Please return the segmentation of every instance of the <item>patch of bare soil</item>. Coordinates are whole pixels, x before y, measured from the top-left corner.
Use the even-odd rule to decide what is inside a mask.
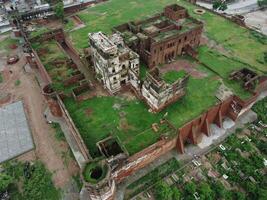
[[[215,41],[208,38],[207,36],[203,35],[202,36],[200,40],[200,45],[206,45],[210,48],[214,49],[227,55],[229,55],[230,52],[224,48],[221,44],[219,44]]]
[[[87,115],[88,117],[91,116],[91,115],[93,111],[91,108],[89,108],[85,110],[86,117]]]
[[[12,74],[10,74],[0,86],[1,93],[10,93],[12,97],[10,101],[14,102],[19,100],[23,100],[24,106],[33,138],[35,146],[34,150],[23,155],[18,158],[20,160],[31,160],[40,159],[53,174],[53,180],[56,186],[62,187],[68,183],[71,179],[72,175],[76,174],[79,170],[79,169],[75,161],[70,157],[68,158],[68,162],[66,162],[66,155],[70,155],[69,153],[69,148],[66,142],[59,141],[55,139],[55,131],[46,121],[44,117],[43,113],[47,106],[45,99],[41,92],[41,88],[39,86],[33,73],[27,73],[22,69],[26,62],[26,58],[20,58],[19,62],[13,65],[5,66],[3,70],[12,70]],[[20,84],[15,84],[16,80],[20,80]]]
[[[123,116],[120,120],[119,126],[120,128],[121,129],[125,131],[127,131],[133,129],[133,127],[129,125],[127,119],[124,117]]]
[[[183,70],[185,71],[192,76],[196,78],[202,78],[207,76],[207,74],[196,69],[196,64],[192,63],[187,60],[181,59],[178,60],[169,64],[165,65],[164,66],[160,68],[160,72],[163,73],[165,73],[169,71],[179,71]]]

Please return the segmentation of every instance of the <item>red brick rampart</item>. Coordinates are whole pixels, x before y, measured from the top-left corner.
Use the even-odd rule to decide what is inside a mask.
[[[210,124],[215,123],[218,127],[222,127],[222,123],[224,118],[227,117],[231,109],[230,106],[232,102],[233,98],[234,97],[231,97],[226,100],[212,107],[207,111],[200,116],[184,125],[183,127],[179,128],[179,135],[177,140],[177,144],[176,148],[180,153],[184,153],[184,144],[187,142],[194,144],[198,144],[197,138],[203,133],[208,136],[210,135]]]
[[[184,153],[184,147],[186,142],[196,144],[200,142],[198,139],[202,134],[209,136],[210,134],[210,125],[213,123],[222,128],[223,119],[228,117],[235,121],[241,114],[241,110],[247,108],[251,103],[255,102],[259,94],[258,90],[252,97],[246,100],[243,100],[238,97],[234,95],[212,107],[193,120],[187,123],[177,130],[177,136],[171,139],[162,139],[154,144],[139,152],[128,158],[125,164],[115,171],[113,174],[114,179],[118,182],[123,181],[126,177],[131,175],[135,172],[152,162],[160,156],[165,154],[171,150],[175,148],[179,153]],[[235,101],[240,107],[239,112],[234,112],[232,106]],[[267,85],[267,78],[260,83],[258,87],[261,88]]]
[[[128,158],[126,164],[125,164],[118,169],[113,173],[113,176],[116,182],[120,182],[126,177],[131,175],[136,171],[144,167],[153,161],[160,156],[168,152],[172,149],[175,148],[177,139],[176,137],[170,140],[166,139],[162,139],[154,144],[139,152]]]

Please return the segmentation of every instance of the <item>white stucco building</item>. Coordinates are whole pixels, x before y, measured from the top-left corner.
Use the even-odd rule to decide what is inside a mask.
[[[139,69],[139,55],[133,51],[125,45],[123,39],[120,35],[116,33],[108,36],[101,32],[95,33],[89,33],[89,41],[91,48],[91,53],[94,69],[96,74],[96,78],[102,83],[104,87],[108,89],[109,92],[113,93],[117,92],[124,86],[131,83],[133,87],[138,87]]]

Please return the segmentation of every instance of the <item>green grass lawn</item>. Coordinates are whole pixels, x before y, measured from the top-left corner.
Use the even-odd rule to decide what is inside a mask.
[[[197,117],[218,102],[215,95],[221,80],[236,94],[242,98],[247,98],[251,95],[243,90],[239,84],[228,80],[229,74],[234,70],[247,66],[258,72],[267,72],[266,65],[262,64],[266,43],[265,38],[259,37],[255,33],[241,27],[223,18],[208,12],[202,15],[197,15],[193,13],[195,6],[184,1],[178,1],[179,4],[189,9],[189,13],[193,16],[203,21],[205,25],[205,34],[211,39],[220,44],[230,53],[226,55],[214,49],[209,49],[207,46],[199,47],[199,60],[207,66],[199,65],[196,67],[208,75],[203,79],[190,77],[186,94],[182,99],[171,105],[160,113],[154,114],[148,112],[148,107],[142,102],[135,100],[130,101],[116,97],[98,97],[78,103],[70,98],[64,101],[91,154],[96,157],[99,154],[95,144],[99,141],[111,135],[117,138],[120,143],[127,149],[130,155],[135,153],[152,144],[159,139],[160,133],[157,134],[151,131],[151,124],[159,121],[165,113],[167,115],[167,119],[177,128]],[[87,26],[69,33],[73,43],[78,50],[82,52],[83,48],[88,47],[88,32],[102,31],[106,33],[111,33],[112,27],[132,20],[143,19],[161,11],[168,4],[176,3],[176,0],[130,0],[126,1],[122,0],[111,0],[82,11],[78,14],[81,19]],[[141,64],[140,71],[140,75],[143,79],[147,70]],[[70,23],[65,27],[73,27]],[[119,108],[114,108],[114,105],[119,105]]]
[[[234,93],[243,99],[247,99],[253,95],[248,91],[244,90],[241,84],[233,80],[229,80],[229,76],[232,71],[233,73],[233,70],[237,70],[242,68],[245,67],[244,64],[238,61],[232,59],[214,50],[212,50],[205,46],[201,46],[199,49],[199,60],[207,65],[208,67],[222,78],[223,78],[225,85],[232,89]]]
[[[176,0],[126,0],[128,1],[122,0],[110,0],[106,2],[87,9],[79,13],[78,15],[85,24],[87,26],[85,27],[71,32],[70,35],[75,46],[78,50],[82,51],[82,48],[88,47],[88,33],[91,32],[102,31],[106,33],[110,33],[112,28],[117,25],[130,21],[130,20],[143,19],[162,11],[162,10],[166,5],[171,4],[176,2]],[[71,27],[71,25],[66,25],[66,27]]]
[[[164,74],[163,75],[162,77],[165,82],[171,84],[175,82],[177,80],[181,78],[185,77],[186,73],[184,70],[178,71],[173,70],[169,71]]]
[[[4,52],[9,53],[11,51],[10,46],[11,45],[15,44],[18,45],[19,40],[17,39],[11,38],[9,35],[8,37],[1,41],[0,42],[0,48],[1,52],[3,50]]]
[[[156,114],[148,112],[149,107],[144,103],[137,100],[127,100],[117,97],[96,97],[92,99],[77,103],[71,98],[64,99],[64,102],[82,137],[90,152],[93,156],[97,156],[98,152],[95,144],[99,141],[109,136],[113,136],[117,138],[124,147],[129,153],[131,155],[156,142],[159,138],[161,134],[165,134],[169,131],[171,136],[173,132],[163,126],[162,126],[157,134],[151,130],[151,125],[154,123],[159,123],[160,119],[167,113],[167,118],[174,126],[178,128],[185,123],[188,122],[198,116],[216,103],[217,101],[214,95],[219,85],[218,77],[211,72],[209,72],[207,77],[203,79],[197,79],[190,77],[188,84],[187,93],[184,97],[161,112]],[[202,88],[198,86],[202,84]]]
[[[53,83],[52,82],[52,87],[57,91],[62,91],[66,94],[70,93],[71,92],[73,88],[77,87],[78,84],[73,84],[69,86],[65,86],[63,85],[63,81],[71,76],[72,71],[74,70],[68,66],[66,65],[68,64],[60,64],[60,66],[55,66],[54,62],[57,61],[66,61],[68,58],[66,54],[62,51],[54,40],[50,40],[45,42],[32,44],[33,48],[35,49],[48,73],[52,79]]]
[[[95,98],[78,103],[77,103],[71,98],[63,100],[80,133],[89,149],[90,153],[96,156],[98,152],[95,144],[99,141],[111,135],[118,137],[119,141],[123,143],[130,154],[132,154],[156,141],[159,135],[147,130],[150,129],[152,123],[158,122],[162,116],[161,114],[156,115],[148,112],[148,108],[144,103],[137,101],[128,101],[124,99],[116,97],[95,97]],[[146,137],[146,135],[150,136],[145,141],[143,137]],[[136,137],[140,139],[136,142]],[[148,133],[149,134],[142,134],[142,132]],[[133,141],[134,145],[130,142]]]
[[[177,3],[185,7],[189,10],[190,15],[203,21],[205,25],[205,32],[208,37],[223,45],[227,50],[231,51],[233,57],[242,61],[261,71],[267,72],[266,63],[263,62],[264,58],[264,53],[266,51],[267,37],[260,38],[253,32],[239,26],[232,22],[207,11],[204,15],[197,15],[192,11],[197,7],[185,1],[167,0],[130,0],[126,1],[122,0],[111,0],[87,9],[78,14],[81,19],[85,22],[86,26],[84,28],[71,32],[70,35],[75,46],[78,50],[82,51],[82,48],[88,47],[88,33],[91,32],[102,31],[107,33],[111,32],[112,27],[131,20],[144,19],[158,12],[161,12],[164,7],[169,4]]]
[[[146,76],[146,74],[149,70],[147,66],[143,63],[141,61],[140,66],[140,75],[139,76],[141,80],[144,80]]]
[[[260,70],[264,72],[267,72],[266,64],[258,62],[260,61],[262,62],[264,58],[264,52],[266,52],[267,38],[263,36],[259,36],[253,32],[241,27],[238,25],[222,17],[216,15],[210,12],[206,12],[206,13],[202,15],[198,15],[193,12],[197,7],[185,1],[181,0],[177,3],[185,7],[189,10],[189,14],[194,17],[199,19],[204,22],[205,32],[209,38],[214,40],[228,50],[231,51],[231,55],[235,58],[242,61],[242,62],[247,63],[256,69]],[[258,38],[261,37],[261,39]]]
[[[49,31],[51,31],[46,27],[36,27],[36,30],[32,31],[30,34],[30,38],[38,37],[39,36]]]

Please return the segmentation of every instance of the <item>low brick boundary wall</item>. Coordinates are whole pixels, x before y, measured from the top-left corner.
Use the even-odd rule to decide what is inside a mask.
[[[135,154],[127,159],[126,164],[125,164],[115,171],[112,175],[116,182],[120,182],[126,177],[131,175],[136,171],[144,167],[156,159],[160,156],[166,153],[175,148],[177,139],[177,137],[174,138],[170,140],[164,139],[162,139],[157,142],[143,150]]]
[[[69,129],[73,136],[75,140],[79,147],[80,151],[86,160],[92,159],[87,148],[83,140],[80,135],[78,130],[75,125],[65,106],[61,98],[57,94],[57,100],[62,111],[62,116],[66,122],[69,128]]]
[[[33,57],[28,58],[30,59],[34,58],[35,63],[39,71],[42,78],[45,83],[45,85],[51,84],[52,82],[52,80],[45,68],[40,59],[37,53],[33,48],[32,51]]]

